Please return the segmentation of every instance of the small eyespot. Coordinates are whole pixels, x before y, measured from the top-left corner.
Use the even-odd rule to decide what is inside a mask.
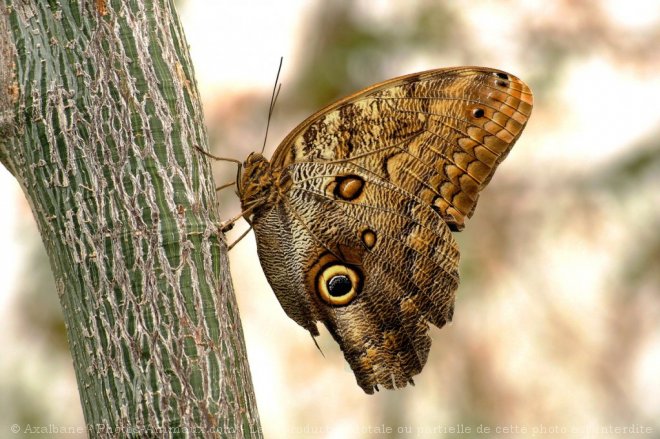
[[[476,118],[480,118],[484,116],[484,110],[480,108],[476,108],[472,110],[472,115]]]
[[[348,304],[356,298],[362,284],[362,278],[360,273],[354,268],[340,264],[336,264],[325,267],[319,274],[317,280],[317,290],[319,295],[323,301],[330,305],[336,306],[340,306]]]
[[[372,230],[370,229],[366,229],[361,232],[360,238],[365,246],[369,249],[371,249],[375,246],[377,239],[376,233]]]
[[[350,201],[356,199],[361,193],[364,186],[364,180],[360,177],[355,175],[339,176],[335,180],[334,195],[338,198]]]
[[[509,78],[509,77],[506,73],[500,72],[495,72],[494,75],[502,79],[504,79],[508,80]]]
[[[509,86],[509,82],[507,81],[501,80],[497,80],[495,84],[501,87],[507,87]]]

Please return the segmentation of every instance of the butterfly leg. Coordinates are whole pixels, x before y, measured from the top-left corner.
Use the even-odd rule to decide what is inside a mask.
[[[220,186],[216,187],[216,192],[220,191],[226,188],[234,186],[237,183],[234,181],[227,183]]]
[[[233,229],[234,225],[237,220],[241,218],[241,214],[237,216],[232,218],[228,220],[221,222],[218,227],[221,232],[224,233],[232,229]]]
[[[237,244],[252,230],[252,226],[250,224],[250,227],[245,231],[232,243],[228,246],[227,250],[229,251]]]
[[[220,157],[203,150],[203,149],[196,145],[194,145],[194,148],[207,157],[212,159],[216,161],[226,161],[235,163],[240,167],[242,164],[242,162],[236,159]]]

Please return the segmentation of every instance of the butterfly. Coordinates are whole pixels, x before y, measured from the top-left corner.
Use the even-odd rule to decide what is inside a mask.
[[[532,111],[533,97],[529,87],[517,77],[494,68],[464,67],[425,71],[378,83],[325,107],[301,123],[282,142],[268,161],[261,153],[250,153],[236,182],[245,220],[254,228],[259,259],[267,279],[287,315],[314,336],[320,335],[316,324],[322,322],[339,345],[360,386],[369,395],[381,386],[390,389],[406,386],[425,366],[430,348],[429,323],[441,327],[452,320],[456,290],[459,284],[459,249],[451,233],[462,230],[466,219],[473,214],[479,195],[523,131]]]

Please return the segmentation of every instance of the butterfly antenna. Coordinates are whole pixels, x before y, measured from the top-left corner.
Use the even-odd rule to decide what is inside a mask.
[[[270,123],[271,119],[278,96],[281,89],[281,83],[279,83],[279,79],[283,62],[283,57],[281,57],[277,73],[275,82],[271,96],[271,100],[268,114],[266,130],[263,144],[261,152],[263,154],[266,145],[269,128]]]

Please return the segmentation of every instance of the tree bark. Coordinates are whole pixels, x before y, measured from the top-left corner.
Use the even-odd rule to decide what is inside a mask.
[[[0,160],[19,181],[30,203],[50,259],[64,315],[87,427],[91,436],[198,436],[261,437],[260,427],[238,311],[230,280],[225,245],[217,227],[216,197],[208,160],[193,147],[208,148],[200,102],[186,43],[172,1],[86,1],[0,0]]]

